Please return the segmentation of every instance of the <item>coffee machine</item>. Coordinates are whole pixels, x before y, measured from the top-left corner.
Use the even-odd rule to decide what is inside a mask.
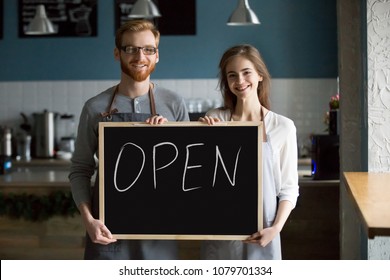
[[[57,154],[57,158],[66,159],[70,159],[72,156],[74,151],[75,137],[75,126],[74,115],[70,114],[63,114],[59,116],[57,124],[57,141],[58,145]]]
[[[312,135],[312,147],[311,151],[312,167],[312,176],[313,180],[336,180],[340,178],[340,169],[339,146],[339,135]]]
[[[57,113],[51,112],[45,110],[42,112],[32,114],[34,118],[33,141],[33,156],[39,158],[53,158],[55,155],[55,127],[56,123]]]

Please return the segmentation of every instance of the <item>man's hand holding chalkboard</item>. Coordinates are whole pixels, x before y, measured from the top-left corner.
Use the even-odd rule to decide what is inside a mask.
[[[111,233],[101,220],[99,220],[94,218],[91,214],[90,208],[87,204],[83,203],[82,203],[79,208],[86,227],[87,232],[93,243],[97,243],[105,245],[118,241],[114,239]]]
[[[168,121],[167,118],[164,117],[159,115],[158,113],[157,115],[155,115],[151,117],[146,120],[146,123],[148,123],[152,125],[163,124]]]
[[[115,238],[114,240],[111,233],[108,229],[100,220],[94,219],[87,224],[87,230],[90,236],[92,241],[95,243],[106,245],[117,241]]]

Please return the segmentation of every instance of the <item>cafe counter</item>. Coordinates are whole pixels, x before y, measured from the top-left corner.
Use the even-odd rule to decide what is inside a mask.
[[[55,160],[44,160],[34,160],[27,162],[13,162],[12,172],[0,176],[0,255],[0,259],[25,259],[29,260],[38,259],[67,260],[83,258],[83,251],[85,240],[85,231],[78,213],[73,204],[68,177],[69,161]]]

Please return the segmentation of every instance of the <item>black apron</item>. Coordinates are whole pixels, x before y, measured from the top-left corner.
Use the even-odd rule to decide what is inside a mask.
[[[87,233],[84,259],[114,259],[118,260],[133,259],[177,259],[178,253],[176,242],[172,240],[117,240],[116,242],[106,245],[97,244],[92,242],[88,234]],[[102,121],[117,122],[143,122],[148,118],[157,114],[154,100],[153,85],[151,84],[149,88],[150,109],[151,113],[120,113],[114,106],[116,96],[118,92],[118,86],[116,86],[107,111],[101,113]],[[95,183],[92,194],[92,214],[95,219],[99,219],[99,174],[97,174]]]

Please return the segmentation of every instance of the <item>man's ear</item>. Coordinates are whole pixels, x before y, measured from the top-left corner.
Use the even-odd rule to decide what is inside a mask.
[[[119,61],[120,59],[120,50],[118,48],[114,48],[114,56],[115,60]]]

